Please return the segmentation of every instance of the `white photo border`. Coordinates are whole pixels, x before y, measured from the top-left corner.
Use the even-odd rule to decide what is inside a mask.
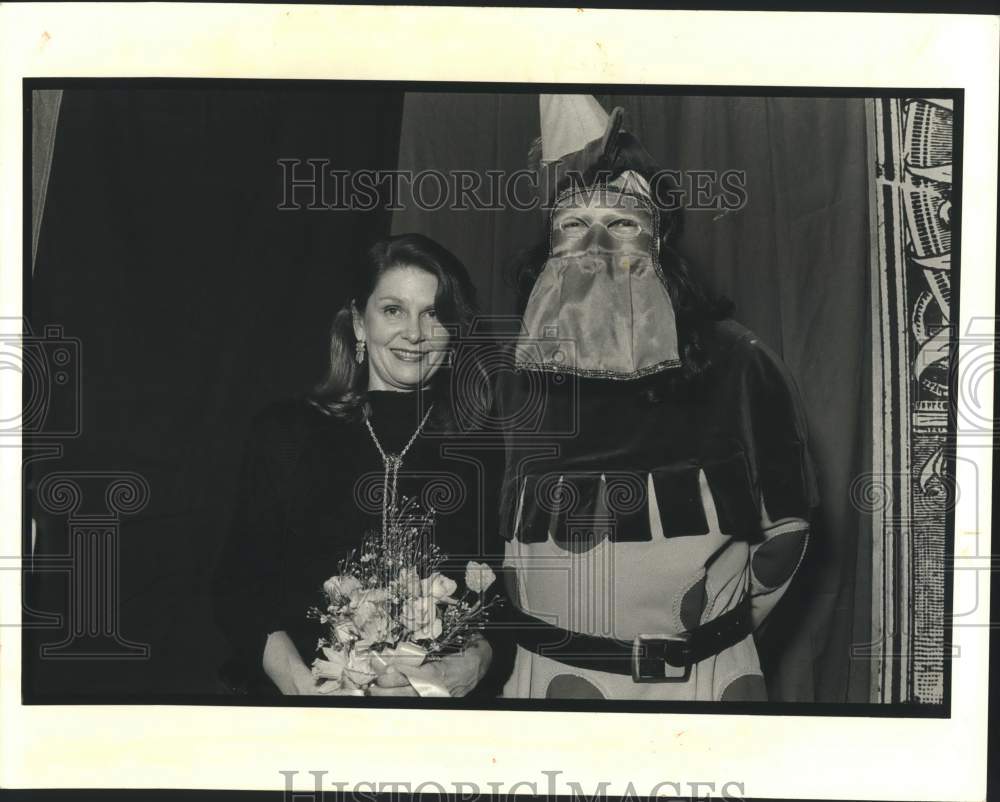
[[[1,319],[20,319],[22,312],[22,80],[45,77],[271,78],[683,85],[964,89],[964,165],[962,196],[960,335],[976,321],[995,319],[998,19],[989,16],[685,11],[87,3],[0,5],[0,166],[0,247]],[[662,783],[739,783],[742,797],[963,800],[985,798],[989,609],[989,572],[956,570],[954,598],[976,602],[953,632],[951,718],[937,719],[550,712],[138,706],[21,706],[20,575],[6,556],[0,574],[0,786],[7,788],[172,788],[283,790],[292,771],[296,790],[314,790],[312,771],[324,771],[327,790],[373,783],[463,782],[509,790],[520,781],[563,794],[608,783],[607,794],[648,793]],[[955,511],[955,560],[990,561],[989,533],[976,530],[976,521],[990,521],[991,450],[958,438],[958,461],[974,465],[980,493],[963,493]],[[0,555],[20,555],[20,448],[0,447]],[[4,369],[0,397],[21,399],[20,375]],[[992,374],[980,386],[979,404],[992,406]]]

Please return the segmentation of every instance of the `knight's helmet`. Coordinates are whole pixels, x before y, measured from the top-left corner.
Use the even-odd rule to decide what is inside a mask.
[[[540,95],[541,136],[534,142],[528,161],[538,172],[542,207],[548,216],[548,258],[534,285],[523,316],[524,328],[516,347],[516,363],[518,368],[619,380],[633,379],[680,366],[675,316],[660,263],[660,211],[653,201],[647,176],[655,175],[658,166],[636,138],[622,128],[624,111],[617,106],[609,116],[592,95]]]

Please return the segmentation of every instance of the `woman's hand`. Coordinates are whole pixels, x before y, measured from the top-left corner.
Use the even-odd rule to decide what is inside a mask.
[[[437,675],[439,681],[448,691],[452,697],[461,697],[471,692],[486,673],[492,658],[492,648],[486,639],[478,635],[473,635],[460,653],[448,655],[425,665]],[[375,683],[368,689],[371,696],[403,696],[414,697],[419,695],[404,674],[391,667],[378,676]]]
[[[345,677],[339,683],[334,681],[315,677],[309,668],[304,666],[300,669],[296,668],[293,672],[293,688],[288,695],[334,695],[354,692],[359,688]]]
[[[288,691],[284,692],[289,695],[316,695],[322,693],[321,689],[325,685],[329,685],[328,681],[319,679],[314,676],[309,668],[302,664],[301,666],[297,666],[292,669],[292,688]]]
[[[345,676],[340,684],[316,678],[302,659],[289,636],[283,631],[276,631],[269,634],[265,646],[263,660],[263,667],[266,673],[284,695],[325,695],[353,693],[359,689]]]
[[[372,696],[397,696],[412,697],[419,696],[407,678],[395,668],[390,667],[378,675],[375,682],[369,686],[368,693]]]
[[[345,675],[338,688],[336,683],[316,678],[302,660],[292,641],[284,631],[270,633],[264,651],[264,669],[284,695],[330,695],[356,692],[358,688]],[[492,659],[492,649],[487,639],[474,634],[460,653],[447,655],[429,664],[453,698],[465,696],[475,687],[485,674]],[[367,691],[373,696],[393,696],[414,697],[418,695],[406,677],[399,671],[391,667],[379,675]]]
[[[492,648],[487,640],[479,635],[473,635],[463,650],[457,654],[447,655],[434,663],[441,675],[443,683],[453,697],[461,697],[470,693],[485,675],[492,659]]]

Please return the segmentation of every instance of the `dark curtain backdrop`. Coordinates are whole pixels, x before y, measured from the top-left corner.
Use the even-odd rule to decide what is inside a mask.
[[[852,647],[869,641],[871,598],[869,525],[849,501],[852,478],[869,470],[871,442],[870,333],[868,291],[867,170],[864,101],[860,99],[678,97],[597,95],[606,109],[623,105],[626,123],[665,168],[684,170],[745,170],[747,203],[737,211],[688,211],[680,247],[708,287],[735,300],[738,317],[781,355],[797,378],[809,418],[811,451],[817,466],[822,502],[810,550],[794,584],[759,636],[771,698],[784,701],[868,701],[870,663],[852,656]],[[408,93],[405,99],[399,161],[401,169],[475,170],[484,176],[489,168],[510,171],[522,168],[531,139],[538,134],[538,97],[532,94],[495,95]],[[466,262],[482,292],[483,308],[498,315],[514,312],[514,290],[507,278],[510,257],[541,234],[538,211],[420,210],[412,206],[394,214],[393,231],[419,230],[441,240]]]
[[[222,649],[208,607],[207,581],[228,523],[237,463],[247,421],[264,403],[306,388],[322,372],[330,319],[345,293],[343,267],[361,247],[390,229],[387,212],[279,211],[283,188],[278,158],[327,158],[336,169],[403,169],[517,171],[538,128],[537,94],[406,94],[318,90],[73,90],[63,95],[28,312],[33,329],[55,323],[82,342],[81,437],[64,441],[64,457],[37,462],[30,477],[32,486],[49,471],[115,470],[140,472],[151,485],[149,505],[120,525],[120,633],[151,646],[149,661],[29,661],[26,688],[40,699],[48,693],[214,692]],[[871,463],[870,351],[864,109],[862,100],[598,97],[605,106],[624,105],[627,124],[667,168],[746,171],[748,203],[737,212],[688,212],[681,247],[707,285],[737,301],[737,317],[781,353],[797,378],[805,401],[823,503],[806,563],[760,640],[773,699],[868,701],[869,663],[851,658],[851,645],[867,643],[870,612],[870,529],[850,504],[849,483]],[[513,314],[515,296],[506,272],[512,255],[542,234],[538,212],[509,209],[420,211],[411,206],[393,216],[392,230],[421,230],[451,247],[469,265],[487,312]],[[41,611],[66,611],[65,578],[45,573],[36,578],[31,603]],[[40,513],[36,554],[60,554],[66,549],[65,521]],[[37,631],[28,637],[29,653],[64,636],[59,629]]]
[[[217,692],[216,671],[224,653],[208,607],[207,582],[228,525],[238,464],[249,417],[269,401],[306,389],[323,372],[332,315],[345,299],[344,266],[362,246],[389,232],[388,212],[279,211],[284,185],[278,158],[327,158],[331,168],[386,170],[396,166],[402,95],[396,92],[260,88],[73,90],[64,92],[31,294],[30,319],[35,332],[52,323],[82,342],[82,435],[64,442],[64,457],[36,462],[32,484],[51,471],[134,471],[148,479],[151,495],[145,510],[122,519],[120,543],[120,633],[127,639],[150,645],[149,661],[45,661],[28,664],[26,688],[42,700],[47,693]],[[39,575],[32,603],[41,611],[66,612],[64,576]],[[58,554],[66,549],[65,520],[45,515],[37,507],[39,555]],[[44,630],[28,640],[30,650],[61,640],[66,630]]]

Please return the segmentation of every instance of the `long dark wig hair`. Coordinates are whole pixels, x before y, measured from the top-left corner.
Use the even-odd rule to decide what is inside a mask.
[[[683,231],[683,218],[680,210],[659,208],[659,248],[661,268],[675,312],[680,356],[682,365],[679,369],[666,371],[627,384],[636,388],[651,402],[658,402],[668,396],[689,395],[696,392],[699,381],[711,364],[706,342],[707,332],[712,323],[731,317],[735,306],[729,298],[713,296],[695,277],[687,260],[682,257],[675,246]],[[516,291],[519,315],[523,313],[533,287],[547,260],[549,245],[547,215],[544,237],[532,247],[519,253],[512,265],[512,278]],[[635,170],[651,180],[646,171]]]
[[[352,307],[363,311],[381,276],[397,267],[416,267],[438,278],[435,306],[437,319],[450,333],[448,348],[450,357],[432,376],[425,389],[433,393],[435,410],[430,421],[444,431],[466,430],[487,418],[492,404],[491,384],[475,350],[461,347],[478,313],[476,290],[463,263],[444,246],[421,234],[407,233],[379,240],[366,251],[353,273],[350,297],[334,317],[330,339],[329,362],[326,374],[307,397],[312,404],[328,414],[346,420],[359,420],[366,411],[366,398],[369,379],[369,359],[358,365],[356,358],[357,340],[354,332]]]

